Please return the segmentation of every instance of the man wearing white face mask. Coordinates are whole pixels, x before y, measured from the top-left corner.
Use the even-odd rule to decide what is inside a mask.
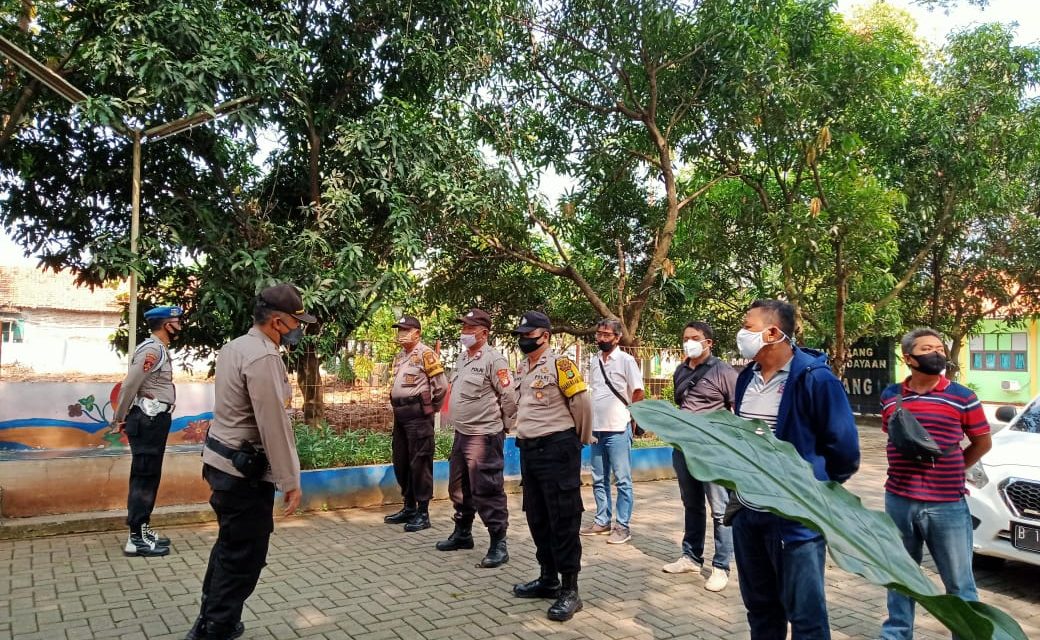
[[[474,308],[458,319],[462,326],[460,342],[464,350],[460,355],[451,381],[447,422],[454,426],[455,434],[449,462],[449,495],[454,505],[454,530],[448,538],[435,544],[439,551],[450,551],[473,548],[472,525],[477,513],[490,534],[489,551],[477,566],[491,569],[509,561],[505,533],[508,526],[507,500],[504,490],[504,438],[516,417],[516,385],[505,357],[486,343],[493,322],[487,312]]]
[[[751,305],[736,339],[741,356],[753,361],[738,376],[735,399],[736,414],[743,418],[763,420],[779,440],[787,440],[812,467],[817,480],[844,482],[859,469],[859,436],[843,385],[830,370],[824,353],[796,347],[791,338],[795,329],[795,306],[779,300],[757,300]],[[733,515],[732,526],[741,595],[746,609],[752,640],[786,638],[789,623],[792,640],[830,640],[830,634],[824,589],[825,541],[822,535],[799,523],[776,516],[742,500],[744,507]]]
[[[714,483],[700,481],[690,474],[682,451],[673,450],[673,461],[684,509],[684,533],[681,558],[661,568],[668,573],[700,572],[703,568],[706,527],[706,502],[710,506],[715,550],[705,588],[710,591],[721,591],[727,585],[733,548],[731,527],[724,525],[723,520],[729,499],[728,490]],[[674,401],[681,409],[695,413],[708,413],[723,409],[732,411],[737,374],[733,367],[712,355],[713,331],[708,323],[695,321],[688,323],[683,332],[683,347],[686,358],[673,374]]]

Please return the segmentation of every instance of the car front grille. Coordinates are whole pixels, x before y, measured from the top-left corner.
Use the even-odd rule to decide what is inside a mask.
[[[1003,497],[1016,516],[1040,520],[1040,482],[1014,478],[1010,478],[1002,488]]]

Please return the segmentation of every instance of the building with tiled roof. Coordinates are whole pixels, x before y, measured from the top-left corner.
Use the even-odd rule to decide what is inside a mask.
[[[117,373],[125,368],[124,360],[110,347],[110,338],[119,325],[121,314],[120,302],[126,299],[127,283],[118,281],[93,289],[76,285],[74,276],[68,272],[56,273],[25,266],[0,266],[0,365],[16,364],[40,373]]]

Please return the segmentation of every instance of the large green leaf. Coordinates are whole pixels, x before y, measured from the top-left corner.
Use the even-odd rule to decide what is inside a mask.
[[[693,475],[703,481],[711,481],[738,491],[745,500],[777,514],[800,522],[824,534],[832,557],[839,566],[878,585],[901,592],[916,600],[952,631],[961,637],[980,640],[1003,639],[1026,639],[1024,632],[1012,618],[1000,610],[978,602],[967,602],[957,596],[942,595],[905,550],[895,525],[886,514],[865,508],[858,497],[834,481],[822,482],[815,479],[810,465],[802,459],[790,443],[776,439],[764,423],[744,420],[724,411],[701,415],[680,411],[666,401],[645,401],[632,406],[633,419],[665,441],[680,448]]]

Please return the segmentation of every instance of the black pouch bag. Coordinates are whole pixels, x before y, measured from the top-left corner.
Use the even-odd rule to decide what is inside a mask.
[[[896,398],[896,409],[890,418],[888,426],[889,441],[897,451],[905,457],[923,463],[931,463],[958,448],[960,443],[956,443],[945,449],[940,448],[933,438],[912,413],[902,407],[902,392]]]
[[[266,454],[262,451],[258,449],[250,442],[244,442],[239,450],[235,451],[230,458],[231,462],[235,469],[242,473],[245,478],[252,480],[258,480],[262,478],[268,467],[268,460]]]

